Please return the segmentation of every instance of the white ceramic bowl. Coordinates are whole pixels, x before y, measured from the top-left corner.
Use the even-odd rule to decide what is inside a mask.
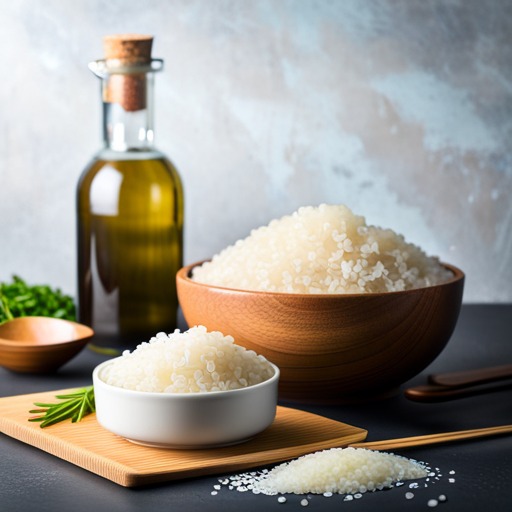
[[[279,371],[278,367],[270,363],[274,370],[274,375],[266,381],[256,385],[234,390],[227,391],[192,393],[164,393],[133,391],[107,384],[101,378],[103,370],[115,360],[109,360],[97,366],[93,372],[97,420],[102,427],[135,443],[152,446],[172,448],[201,448],[234,444],[247,441],[270,426],[274,420],[277,406]]]

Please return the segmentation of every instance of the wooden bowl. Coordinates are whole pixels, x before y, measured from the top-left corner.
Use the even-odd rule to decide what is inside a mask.
[[[93,334],[93,330],[87,326],[74,322],[55,318],[35,317],[21,317],[10,320],[0,325],[0,365],[10,370],[25,373],[46,373],[55,371],[81,351]]]
[[[388,395],[397,391],[400,385],[419,373],[437,357],[449,340],[456,325],[462,301],[464,278],[463,272],[454,266],[444,264],[453,274],[453,278],[435,286],[399,292],[342,295],[277,293],[237,290],[197,283],[190,278],[192,269],[202,262],[182,268],[177,275],[177,290],[184,317],[189,326],[202,325],[234,337],[236,343],[263,355],[281,369],[279,397],[284,400],[318,403],[344,403]]]

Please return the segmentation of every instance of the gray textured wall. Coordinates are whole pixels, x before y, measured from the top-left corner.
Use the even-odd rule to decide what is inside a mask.
[[[111,1],[89,0],[18,0],[1,3],[0,22],[2,73],[0,84],[0,279],[17,273],[34,282],[48,282],[75,293],[74,196],[78,175],[100,143],[99,84],[86,68],[89,61],[102,56],[101,37],[107,33],[136,32],[155,34],[154,55],[165,59],[166,70],[156,78],[156,142],[180,167],[186,191],[186,262],[207,258],[256,227],[306,204],[345,203],[372,223],[394,229],[430,253],[461,267],[467,274],[465,302],[512,301],[512,2],[495,0],[331,0],[187,0]]]

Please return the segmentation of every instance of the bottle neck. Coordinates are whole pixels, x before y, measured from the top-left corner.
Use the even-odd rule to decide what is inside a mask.
[[[150,72],[136,75],[116,74],[108,75],[102,78],[103,118],[103,135],[105,147],[113,151],[121,152],[130,151],[142,151],[152,149],[154,136],[153,123],[153,93],[154,73]],[[116,91],[120,92],[116,98]]]

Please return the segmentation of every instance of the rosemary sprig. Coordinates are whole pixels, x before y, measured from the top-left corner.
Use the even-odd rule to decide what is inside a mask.
[[[71,418],[72,423],[81,421],[83,417],[95,411],[94,391],[93,386],[88,386],[70,394],[62,395],[57,395],[56,398],[64,401],[57,403],[43,403],[37,402],[33,404],[40,408],[31,410],[28,413],[40,415],[31,417],[28,421],[35,422],[41,422],[40,428],[43,428],[65,420]]]

